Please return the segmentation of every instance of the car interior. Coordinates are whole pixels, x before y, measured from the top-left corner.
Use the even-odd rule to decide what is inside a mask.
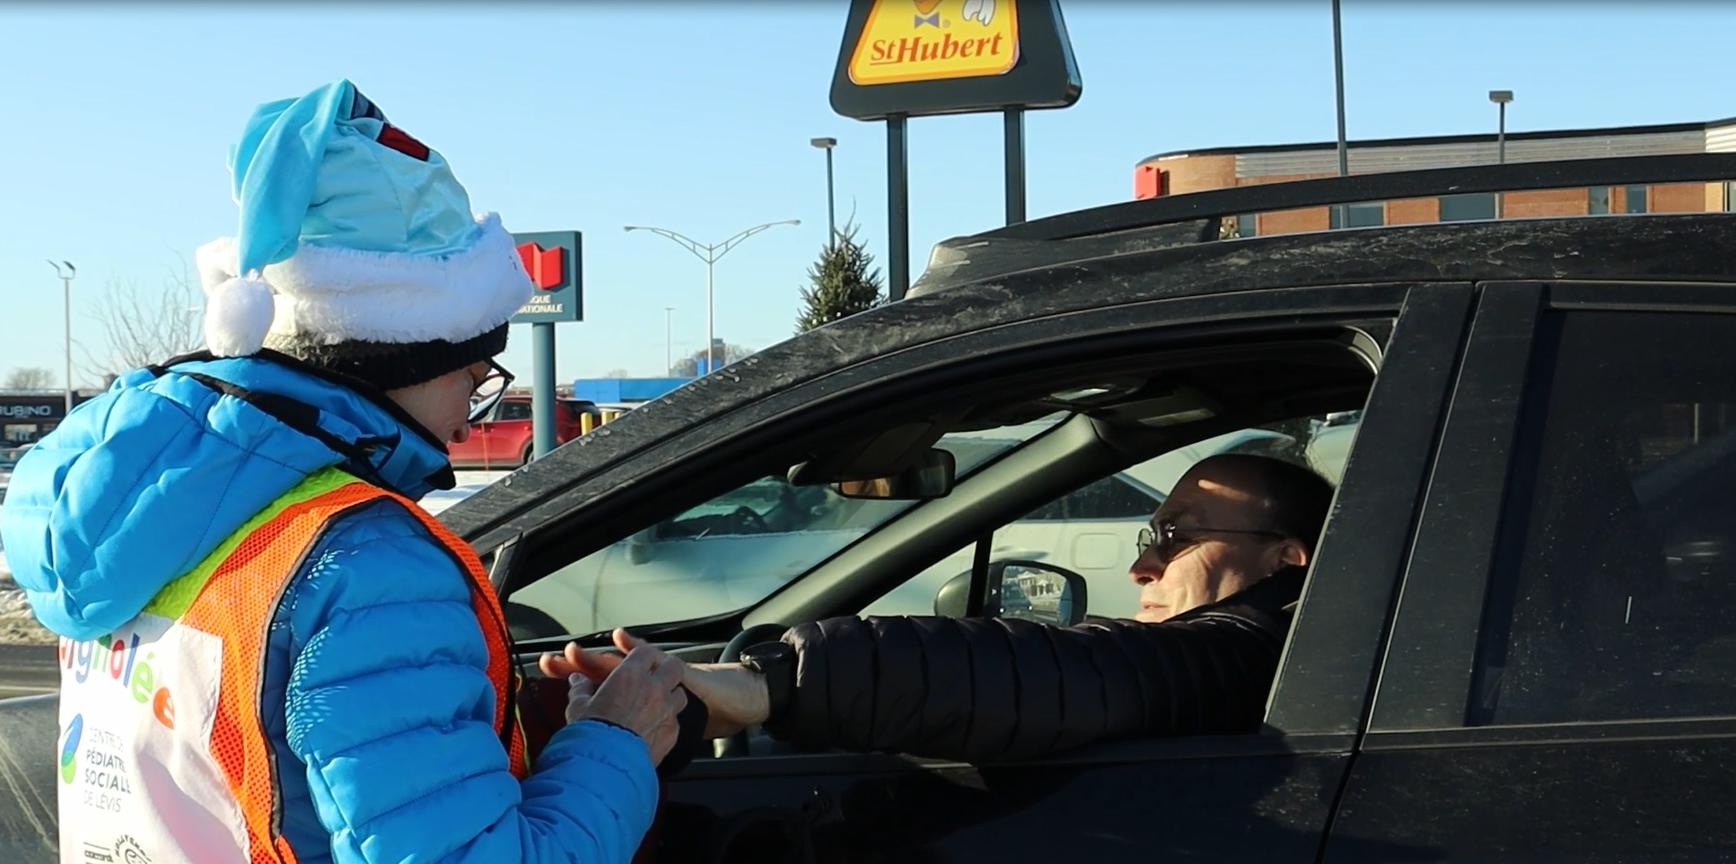
[[[876,401],[843,422],[792,435],[769,430],[756,458],[683,471],[679,494],[658,495],[653,505],[623,507],[612,516],[544,526],[509,554],[495,556],[494,567],[512,566],[502,593],[519,648],[529,658],[575,638],[588,647],[606,647],[608,632],[570,633],[560,626],[558,612],[523,602],[524,589],[562,566],[763,477],[786,477],[800,489],[906,475],[951,436],[1038,423],[1041,432],[959,472],[944,492],[899,502],[894,514],[766,596],[695,619],[614,621],[692,662],[710,662],[777,635],[787,624],[861,612],[922,570],[1057,498],[1144,460],[1224,433],[1255,428],[1304,431],[1325,426],[1327,416],[1361,410],[1372,385],[1391,321],[1373,320],[1359,325],[1301,327],[1234,341],[1217,339],[1127,355],[1020,369],[958,388],[937,389],[920,400]],[[1259,438],[1249,449],[1307,463],[1298,435]],[[972,571],[972,594],[986,590],[987,555],[978,553]],[[1133,610],[1084,608],[1086,615],[1127,617]],[[756,737],[752,753],[777,745]]]

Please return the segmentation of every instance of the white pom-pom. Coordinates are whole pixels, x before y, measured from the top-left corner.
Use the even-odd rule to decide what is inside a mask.
[[[252,355],[261,349],[273,321],[275,310],[272,290],[269,284],[258,277],[245,276],[228,279],[209,292],[204,320],[204,332],[207,348],[218,357],[235,357]]]

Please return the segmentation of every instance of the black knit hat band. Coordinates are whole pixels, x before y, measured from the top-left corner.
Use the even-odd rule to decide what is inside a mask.
[[[351,341],[334,344],[320,344],[291,337],[268,336],[265,346],[296,358],[312,366],[365,381],[384,391],[413,386],[494,357],[505,350],[509,324],[503,323],[495,328],[471,339],[456,343],[443,340],[399,344],[361,341]]]

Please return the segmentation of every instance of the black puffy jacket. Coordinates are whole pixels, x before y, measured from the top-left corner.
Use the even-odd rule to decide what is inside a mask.
[[[764,725],[769,733],[804,747],[894,751],[924,756],[972,760],[1039,755],[1104,739],[1139,736],[1243,733],[1258,729],[1303,578],[1303,570],[1290,568],[1224,600],[1155,625],[1116,620],[1064,628],[1018,620],[921,617],[836,618],[791,628],[783,637],[798,653],[793,682],[771,682],[771,686],[792,687],[787,710]]]

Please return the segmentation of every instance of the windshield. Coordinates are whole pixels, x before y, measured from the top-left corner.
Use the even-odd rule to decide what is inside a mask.
[[[619,626],[680,620],[720,614],[754,604],[916,505],[914,501],[849,499],[824,486],[794,486],[780,473],[754,479],[596,551],[511,595],[507,614],[521,634],[552,635],[593,632]],[[1071,415],[1061,411],[1028,423],[945,435],[935,446],[953,454],[961,481],[995,459],[1035,439]]]

